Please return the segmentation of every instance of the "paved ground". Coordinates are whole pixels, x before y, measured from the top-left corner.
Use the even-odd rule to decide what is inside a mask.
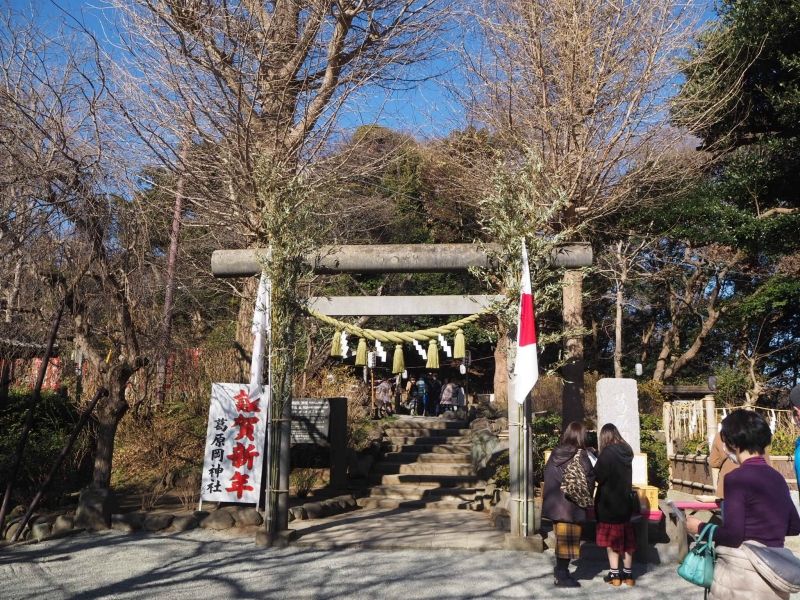
[[[292,522],[291,527],[299,532],[298,544],[319,549],[328,549],[349,547],[392,550],[403,549],[446,549],[495,550],[504,548],[505,534],[493,528],[486,514],[463,510],[383,509],[363,509],[357,511],[317,520]]]
[[[580,563],[578,575],[584,586],[576,591],[552,588],[552,556],[503,551],[409,550],[394,551],[355,549],[319,550],[294,546],[283,550],[257,548],[250,537],[235,538],[203,529],[175,535],[129,535],[116,532],[88,534],[0,551],[0,595],[4,600],[41,599],[147,598],[196,600],[236,598],[347,599],[431,599],[442,600],[476,598],[616,598],[621,594],[627,599],[678,599],[703,597],[700,591],[676,576],[674,565],[655,568],[646,573],[638,572],[639,581],[635,588],[612,588],[601,581],[602,563]]]

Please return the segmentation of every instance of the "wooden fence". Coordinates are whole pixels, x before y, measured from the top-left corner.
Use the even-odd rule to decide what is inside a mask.
[[[694,493],[714,493],[716,489],[716,473],[708,463],[708,453],[722,421],[728,414],[743,407],[716,407],[713,396],[706,396],[700,399],[668,401],[664,403],[663,416],[668,458],[670,462],[670,481],[673,489]],[[757,406],[754,410],[764,416],[773,434],[773,444],[770,450],[772,466],[782,473],[792,489],[798,489],[794,471],[793,446],[800,432],[793,418],[793,411],[761,408]]]

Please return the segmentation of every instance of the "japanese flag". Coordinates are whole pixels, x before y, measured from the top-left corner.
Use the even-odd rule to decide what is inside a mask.
[[[538,379],[538,369],[537,342],[534,309],[534,301],[531,286],[527,250],[523,239],[522,250],[522,267],[516,356],[514,368],[513,387],[513,396],[517,403],[522,404]]]

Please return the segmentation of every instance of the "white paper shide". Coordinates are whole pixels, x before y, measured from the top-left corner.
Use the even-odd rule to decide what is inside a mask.
[[[201,496],[202,501],[231,502],[257,504],[259,493],[266,432],[268,388],[264,387],[252,394],[249,393],[250,386],[246,384],[214,383],[212,387],[202,481]]]

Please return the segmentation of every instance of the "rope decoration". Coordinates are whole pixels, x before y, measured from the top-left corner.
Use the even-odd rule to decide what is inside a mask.
[[[362,328],[339,320],[309,308],[308,313],[319,320],[334,327],[339,331],[345,331],[349,334],[373,341],[377,340],[383,343],[392,343],[396,344],[411,343],[415,340],[420,341],[426,341],[435,340],[439,334],[444,335],[454,333],[465,325],[476,321],[482,316],[491,312],[489,309],[468,316],[456,321],[438,327],[408,332],[374,330]]]
[[[485,310],[439,327],[409,332],[387,331],[367,329],[341,321],[312,309],[308,309],[308,313],[319,320],[334,327],[335,331],[331,346],[331,356],[342,356],[344,350],[342,338],[348,334],[358,336],[359,340],[355,362],[355,366],[363,366],[367,364],[367,347],[366,340],[395,344],[392,372],[397,375],[405,370],[405,363],[403,353],[403,344],[422,341],[429,341],[427,356],[426,368],[437,370],[440,366],[439,360],[437,338],[446,334],[455,333],[455,337],[453,358],[462,360],[465,356],[465,337],[462,327],[467,324],[476,321],[482,316],[491,312],[489,308]]]

